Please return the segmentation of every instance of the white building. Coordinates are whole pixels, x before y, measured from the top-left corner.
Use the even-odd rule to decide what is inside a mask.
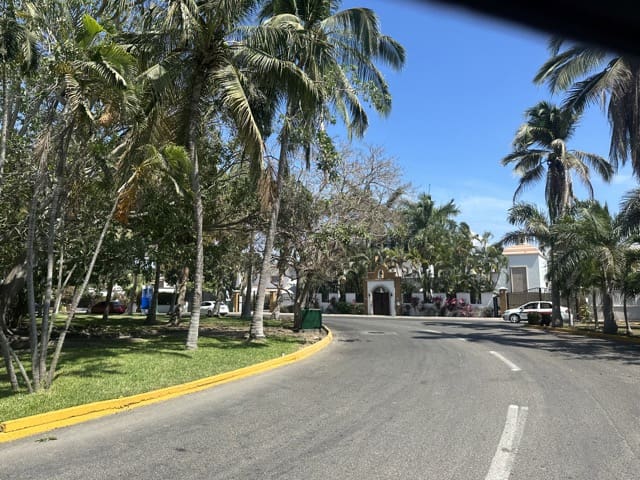
[[[521,292],[534,291],[540,289],[544,291],[548,289],[549,285],[546,278],[547,272],[547,260],[544,254],[534,245],[525,243],[506,247],[503,251],[503,255],[507,257],[508,261],[507,267],[501,274],[497,283],[497,289],[505,289],[509,292]]]

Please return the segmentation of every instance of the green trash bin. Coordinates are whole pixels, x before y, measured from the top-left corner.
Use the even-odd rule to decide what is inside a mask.
[[[302,322],[301,329],[322,329],[322,313],[320,309],[304,309],[302,312]]]

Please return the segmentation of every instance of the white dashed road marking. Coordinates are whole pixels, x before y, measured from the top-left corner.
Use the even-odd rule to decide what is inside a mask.
[[[507,365],[511,370],[515,372],[517,371],[521,371],[521,368],[520,368],[512,362],[499,353],[494,351],[490,351],[489,353],[493,355],[497,358],[499,359]]]
[[[510,405],[508,409],[506,423],[488,473],[484,480],[508,480],[511,472],[519,444],[522,437],[526,421],[528,411],[528,407],[520,407],[516,405]]]

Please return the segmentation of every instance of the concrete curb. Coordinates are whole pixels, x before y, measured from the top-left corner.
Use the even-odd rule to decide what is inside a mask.
[[[197,380],[183,384],[112,400],[108,400],[82,405],[8,421],[0,423],[0,443],[7,442],[59,428],[72,425],[96,418],[155,403],[202,390],[243,378],[299,361],[312,355],[323,349],[331,343],[333,338],[332,332],[328,328],[323,326],[327,334],[323,339],[309,346],[287,355],[236,370]]]

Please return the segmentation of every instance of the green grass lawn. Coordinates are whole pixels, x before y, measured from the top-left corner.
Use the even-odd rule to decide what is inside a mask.
[[[241,335],[248,330],[248,322],[236,318],[202,319],[198,350],[192,351],[185,350],[187,321],[182,329],[166,329],[164,316],[159,316],[159,325],[145,326],[143,316],[112,316],[106,326],[99,316],[85,315],[74,322],[73,334],[67,338],[57,372],[57,376],[51,389],[38,394],[12,393],[5,374],[0,379],[0,422],[91,402],[122,397],[183,383],[239,368],[294,352],[304,344],[306,340],[286,334],[287,325],[266,321],[265,327],[278,327],[278,331],[262,343],[247,343]],[[25,363],[29,355],[23,352]]]

